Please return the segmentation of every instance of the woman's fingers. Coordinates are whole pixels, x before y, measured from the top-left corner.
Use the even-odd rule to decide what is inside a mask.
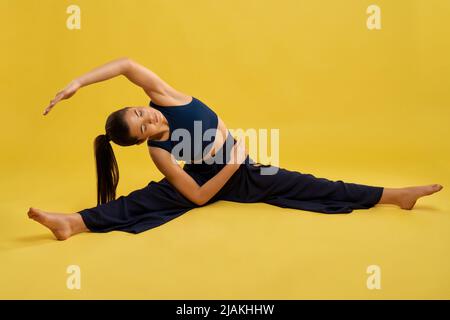
[[[55,98],[50,101],[50,105],[48,106],[52,106],[54,105],[61,100],[61,95],[60,93],[56,95]]]
[[[48,114],[53,106],[53,102],[51,100],[50,103],[46,108],[44,111],[43,115],[44,115]]]
[[[48,114],[51,110],[54,104],[53,105],[52,100],[49,105],[48,105],[44,111],[43,115],[44,115]]]
[[[47,113],[51,110],[48,108],[46,108],[43,113],[43,115],[49,114]]]
[[[52,103],[51,101],[48,107],[47,105],[47,108],[45,109],[43,114],[45,115],[49,113],[53,107],[54,105],[53,101]]]
[[[59,102],[63,96],[63,92],[62,91],[57,93],[54,99],[50,100],[50,102],[46,109],[44,111],[43,115],[45,115],[49,113],[55,104]]]
[[[73,81],[62,90],[58,92],[55,96],[56,97],[52,99],[47,107],[44,111],[44,115],[48,114],[55,104],[56,104],[63,99],[67,99],[74,95],[76,91],[80,88],[80,85],[78,81]]]
[[[60,101],[60,100],[64,98],[65,94],[65,93],[66,92],[62,91],[58,93],[54,99],[54,103],[56,103]]]

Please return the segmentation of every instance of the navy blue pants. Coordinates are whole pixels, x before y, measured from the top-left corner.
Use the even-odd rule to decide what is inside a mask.
[[[248,155],[245,161],[227,182],[221,190],[204,205],[220,200],[248,203],[261,202],[281,207],[298,209],[330,214],[339,213],[349,213],[356,209],[368,209],[378,203],[382,195],[383,187],[335,181],[278,167],[275,175],[262,175],[260,170],[264,167],[269,168],[271,166],[255,163]],[[134,233],[139,233],[163,224],[198,206],[186,198],[164,178],[158,182],[152,181],[145,187],[118,198],[105,204],[79,211],[88,229],[93,232],[105,232],[116,230]],[[183,168],[198,184],[202,185],[220,171],[225,165],[220,163],[206,164],[185,164]],[[215,156],[226,156],[225,143]],[[231,146],[236,140],[229,134],[228,139],[233,139]]]

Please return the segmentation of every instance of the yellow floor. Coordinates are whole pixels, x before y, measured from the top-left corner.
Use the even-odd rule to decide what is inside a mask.
[[[450,96],[447,89],[450,80],[449,1],[378,1],[382,11],[382,30],[370,31],[365,26],[369,1],[354,0],[345,5],[335,1],[269,1],[263,6],[257,1],[202,1],[197,5],[183,1],[77,1],[82,11],[82,30],[69,30],[65,27],[67,2],[54,0],[40,4],[24,1],[0,2],[0,27],[3,40],[9,42],[0,53],[2,98],[0,208],[0,298],[87,299],[117,298],[130,299],[341,299],[450,298]],[[55,241],[50,232],[25,216],[29,207],[68,213],[95,205],[95,177],[92,143],[95,136],[103,132],[106,115],[123,105],[147,105],[148,99],[143,92],[122,78],[84,88],[68,101],[63,101],[46,118],[41,115],[50,98],[70,80],[96,66],[119,56],[130,56],[150,68],[176,88],[203,100],[217,111],[229,128],[280,128],[280,159],[282,167],[336,180],[391,187],[440,183],[445,187],[440,193],[420,199],[412,212],[387,204],[345,215],[327,215],[266,205],[219,202],[191,211],[162,226],[137,235],[118,232],[78,235],[64,242]],[[118,194],[125,194],[161,178],[144,145],[131,148],[114,147],[121,172]],[[67,289],[67,267],[73,265],[81,267],[81,289]],[[368,266],[380,266],[381,289],[367,289]]]
[[[326,215],[291,209],[285,209],[263,204],[240,204],[222,201],[203,208],[196,209],[158,228],[136,235],[119,232],[78,235],[64,242],[55,241],[50,233],[34,222],[26,218],[26,209],[31,205],[51,210],[74,210],[82,207],[82,203],[93,203],[92,188],[93,178],[87,174],[85,180],[75,174],[48,176],[38,172],[24,172],[8,180],[12,191],[2,190],[8,201],[2,204],[1,298],[72,298],[223,299],[234,298],[238,299],[383,298],[450,298],[450,261],[449,257],[450,237],[448,230],[450,225],[449,176],[444,160],[438,161],[431,155],[429,160],[424,158],[379,164],[357,161],[351,167],[329,159],[308,172],[321,173],[330,178],[346,177],[348,181],[396,186],[438,182],[446,186],[440,193],[419,200],[414,210],[406,211],[390,205],[379,205],[369,210],[359,210],[347,215]],[[81,290],[69,290],[66,286],[66,267],[77,264],[81,269]],[[368,265],[378,265],[381,269],[381,290],[369,290],[365,284],[368,276],[366,272]],[[301,168],[292,164],[290,168]]]

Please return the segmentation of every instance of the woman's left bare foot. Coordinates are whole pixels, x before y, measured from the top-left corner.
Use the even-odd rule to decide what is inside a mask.
[[[29,209],[28,214],[29,218],[33,219],[46,227],[53,233],[58,240],[65,240],[74,234],[88,230],[82,221],[80,214],[72,214],[50,213],[33,207]]]

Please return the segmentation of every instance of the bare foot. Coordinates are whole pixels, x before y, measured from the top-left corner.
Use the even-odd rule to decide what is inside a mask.
[[[414,206],[417,200],[421,197],[433,194],[441,190],[444,186],[437,184],[431,184],[433,185],[428,185],[403,188],[401,195],[398,200],[398,204],[402,209],[411,210]]]
[[[55,236],[59,240],[65,240],[71,236],[72,232],[71,220],[70,215],[66,214],[53,213],[49,213],[39,209],[35,208],[30,208],[28,212],[28,217],[40,223],[51,230]]]

